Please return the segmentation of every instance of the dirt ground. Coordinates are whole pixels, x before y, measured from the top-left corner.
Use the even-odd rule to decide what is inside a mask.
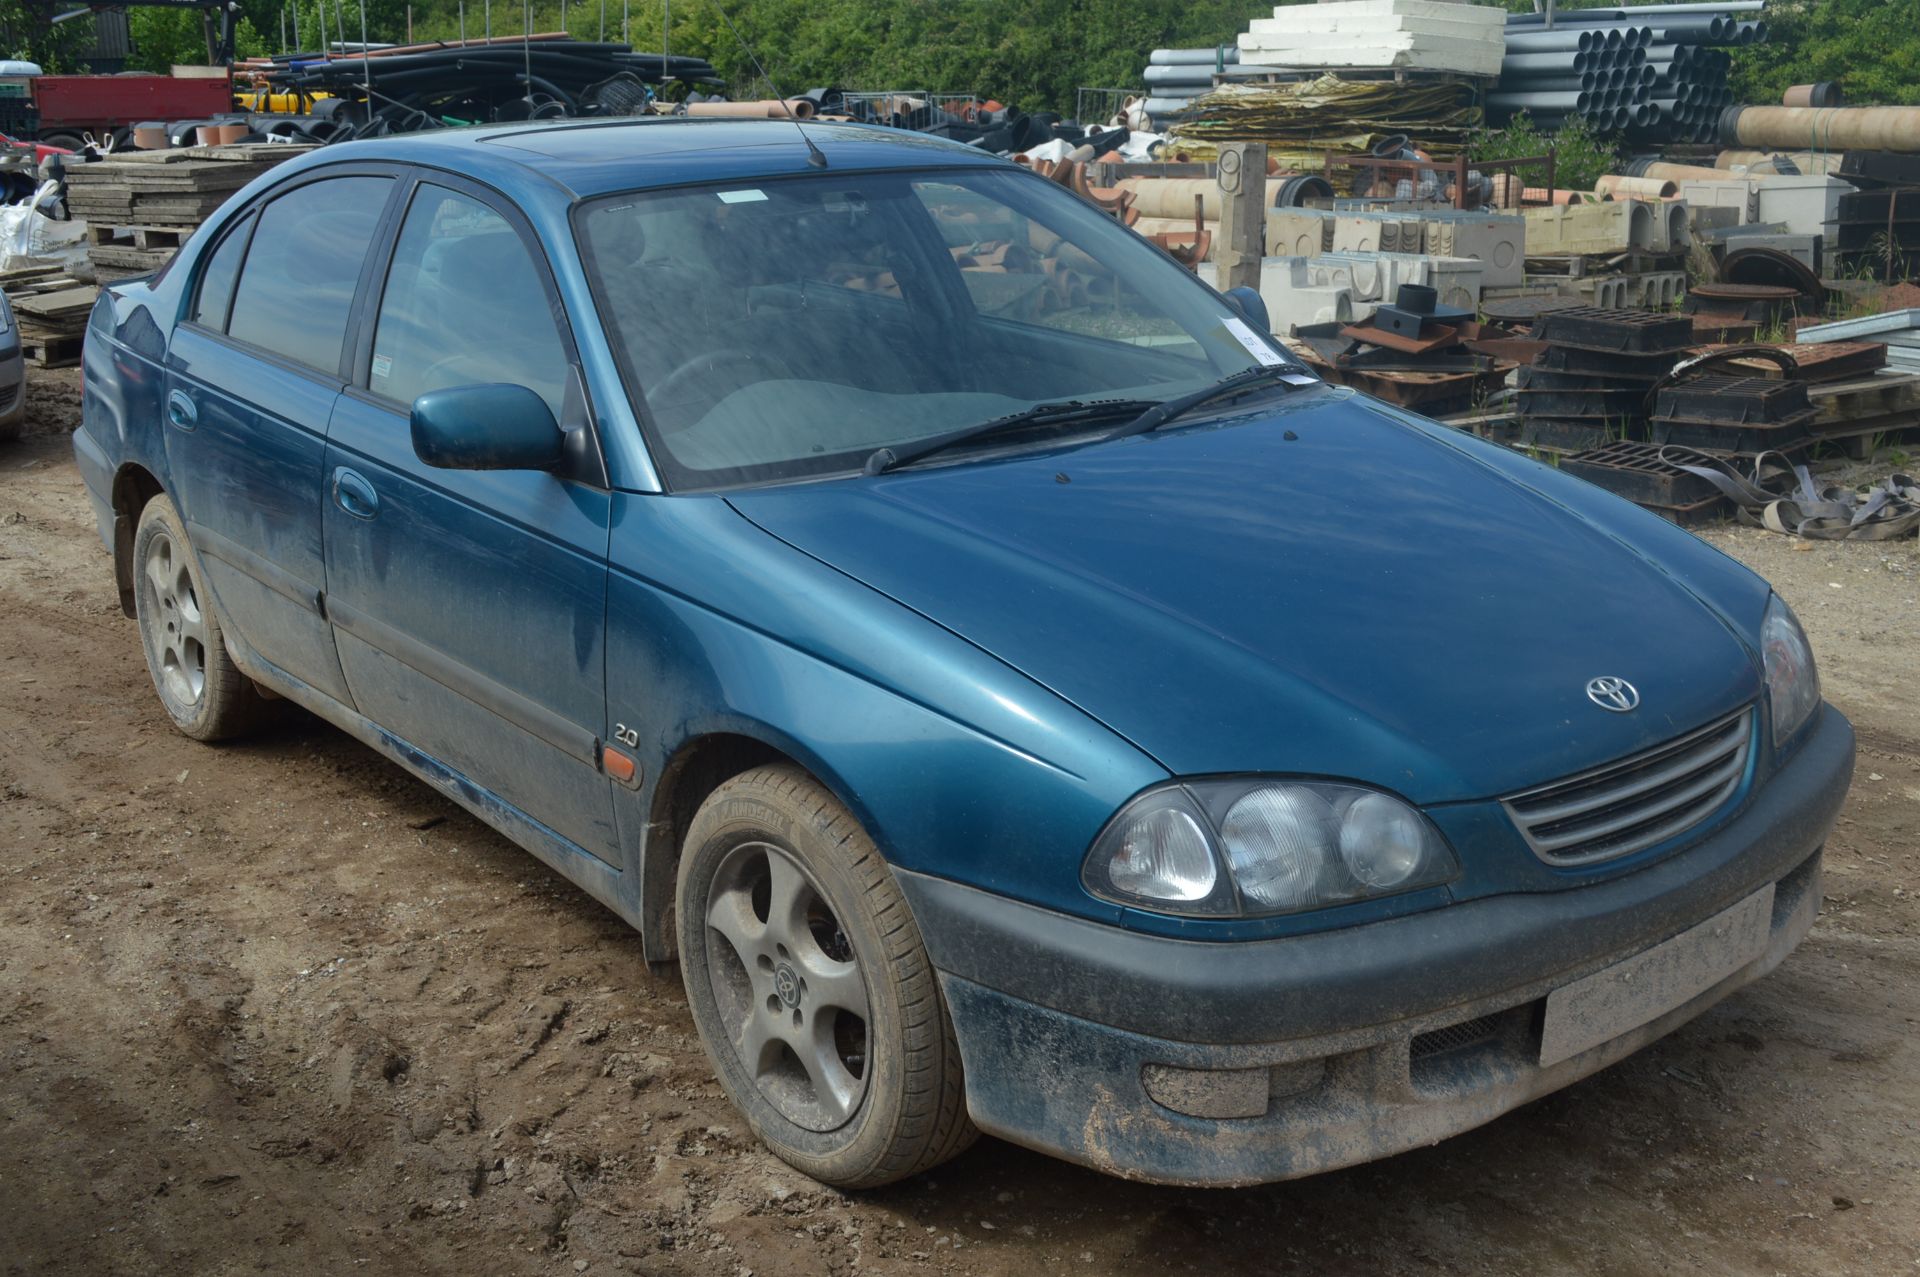
[[[1804,546],[1757,531],[1714,530],[1709,539],[1770,576],[1800,613],[1822,658],[1827,692],[1860,728],[1859,775],[1828,854],[1828,905],[1809,941],[1779,972],[1617,1068],[1458,1139],[1366,1168],[1249,1191],[1176,1191],[1124,1184],[991,1140],[925,1179],[855,1198],[818,1188],[758,1149],[709,1076],[677,979],[650,977],[635,936],[582,893],[345,735],[309,719],[248,744],[209,749],[174,734],[154,697],[67,448],[79,404],[73,374],[39,374],[26,438],[0,448],[0,1268],[9,1273],[632,1273],[664,1275],[989,1273],[1900,1273],[1920,1266],[1920,907],[1914,877],[1920,810],[1920,552],[1914,543]]]

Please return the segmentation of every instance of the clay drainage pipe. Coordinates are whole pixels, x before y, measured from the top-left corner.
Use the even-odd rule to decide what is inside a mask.
[[[792,118],[805,121],[815,115],[815,104],[806,99],[793,99],[788,101],[770,100],[735,102],[723,101],[690,102],[685,105],[686,115],[693,116],[769,119],[786,119],[790,108]]]
[[[1634,197],[1652,199],[1667,199],[1676,195],[1678,188],[1674,182],[1666,179],[1615,175],[1604,175],[1597,180],[1594,189],[1597,194],[1617,197]]]

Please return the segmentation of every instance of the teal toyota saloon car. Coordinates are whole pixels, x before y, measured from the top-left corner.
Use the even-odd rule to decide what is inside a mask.
[[[1682,530],[1549,467],[1313,378],[1269,338],[1257,296],[1219,294],[1074,193],[997,158],[917,135],[824,123],[656,120],[466,129],[320,148],[277,167],[232,198],[157,276],[106,287],[89,324],[77,456],[163,709],[192,738],[235,738],[290,702],[335,724],[469,809],[638,928],[634,979],[675,958],[716,1076],[761,1140],[823,1182],[868,1187],[925,1171],[984,1132],[1132,1179],[1239,1185],[1354,1165],[1470,1128],[1621,1059],[1777,965],[1807,932],[1821,900],[1821,851],[1851,777],[1852,729],[1823,699],[1802,628],[1765,582]]]

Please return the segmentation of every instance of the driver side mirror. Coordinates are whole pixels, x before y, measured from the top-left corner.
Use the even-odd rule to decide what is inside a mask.
[[[546,401],[531,389],[516,384],[492,383],[435,390],[419,396],[411,406],[410,427],[415,453],[422,462],[438,468],[476,470],[548,470],[561,463],[565,436]]]
[[[1264,336],[1272,336],[1269,313],[1266,304],[1258,291],[1248,286],[1242,285],[1228,290],[1223,296],[1257,332]]]

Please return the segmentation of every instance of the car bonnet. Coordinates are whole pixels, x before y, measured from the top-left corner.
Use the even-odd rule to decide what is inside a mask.
[[[1710,721],[1759,695],[1752,652],[1699,596],[1619,530],[1653,517],[1611,499],[1586,514],[1474,456],[1474,448],[1343,392],[1312,392],[1279,407],[1122,441],[929,467],[893,475],[735,492],[730,503],[756,525],[977,644],[1100,720],[1176,774],[1289,773],[1362,779],[1426,803],[1498,796],[1618,758]],[[1587,696],[1587,682],[1602,675],[1631,680],[1641,700],[1631,713],[1609,712]]]

